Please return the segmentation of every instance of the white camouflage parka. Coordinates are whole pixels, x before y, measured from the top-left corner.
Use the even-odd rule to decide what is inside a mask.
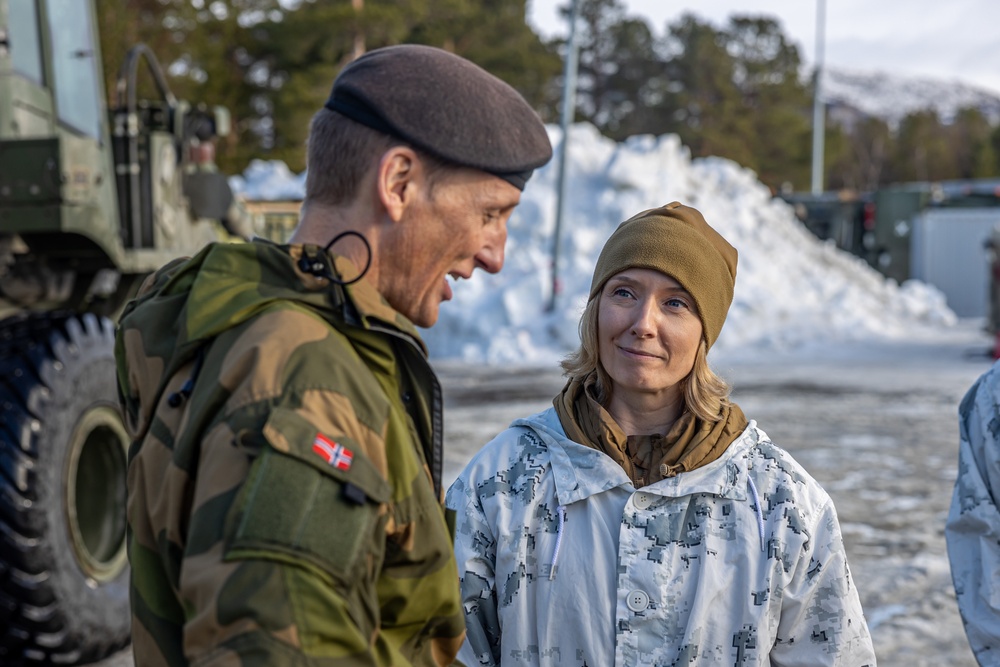
[[[1000,491],[1000,361],[973,384],[959,406],[959,445],[958,472],[945,531],[953,582],[968,641],[979,664],[984,666],[1000,664],[1000,510],[997,498]]]
[[[604,453],[567,440],[554,408],[515,422],[477,454],[449,490],[445,504],[457,511],[456,550],[468,636],[458,658],[468,665],[615,666],[759,665],[862,666],[876,663],[868,627],[847,564],[837,517],[829,495],[785,452],[773,444],[753,422],[716,462],[636,490],[623,469]]]

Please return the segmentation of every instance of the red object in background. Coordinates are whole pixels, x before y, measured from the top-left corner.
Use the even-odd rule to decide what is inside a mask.
[[[875,202],[866,202],[863,207],[863,228],[867,231],[871,231],[874,229],[876,220],[875,216],[876,210]]]

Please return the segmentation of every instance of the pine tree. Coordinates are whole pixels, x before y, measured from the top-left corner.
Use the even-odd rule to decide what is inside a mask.
[[[643,19],[626,16],[620,0],[583,0],[580,10],[581,22],[579,82],[578,87],[578,111],[581,117],[596,125],[606,135],[619,140],[635,134],[649,133],[660,134],[668,129],[661,116],[667,81],[664,64],[657,54],[657,41],[648,24]]]
[[[965,108],[958,111],[949,129],[950,138],[949,143],[953,151],[957,171],[955,178],[967,179],[996,177],[998,173],[997,166],[997,157],[990,139],[992,129],[988,120],[978,108]]]
[[[742,98],[741,114],[747,116],[746,127],[750,132],[742,139],[754,154],[753,165],[761,180],[775,189],[787,182],[798,188],[805,188],[811,148],[810,96],[798,77],[801,63],[797,48],[787,40],[778,22],[772,18],[751,16],[732,16],[723,34],[726,50],[733,59],[733,78]]]
[[[855,122],[850,128],[831,127],[835,139],[827,142],[827,155],[831,158],[828,171],[828,182],[834,189],[848,189],[863,192],[869,192],[878,189],[882,183],[889,154],[893,146],[893,139],[888,124],[879,118],[866,117]],[[830,150],[832,143],[834,148]]]
[[[304,145],[310,117],[326,100],[335,76],[355,55],[358,35],[367,50],[400,43],[419,43],[446,49],[470,59],[515,87],[540,111],[552,113],[558,98],[552,82],[561,65],[553,48],[544,44],[525,22],[525,0],[416,0],[404,3],[393,0],[365,0],[360,4],[345,0],[326,0],[322,2],[305,2],[293,11],[286,13],[283,21],[265,26],[269,36],[264,61],[273,80],[272,91],[262,101],[268,104],[270,143],[267,148],[271,156],[286,161],[295,171],[304,168]],[[317,25],[339,27],[331,30],[316,30]]]
[[[190,11],[189,5],[183,1],[139,0],[97,0],[95,4],[98,31],[100,36],[103,76],[109,106],[116,105],[116,80],[129,48],[143,42],[156,56],[161,65],[167,66],[183,54],[183,49],[177,45],[183,38],[181,27]],[[138,80],[142,86],[142,93],[148,96],[156,92],[149,84],[145,69]]]
[[[271,82],[262,72],[260,54],[264,49],[259,43],[264,34],[260,27],[282,20],[284,13],[277,0],[126,0],[124,11],[119,0],[98,0],[97,11],[106,79],[109,83],[109,95],[114,102],[114,79],[128,49],[139,41],[149,46],[167,73],[170,87],[178,98],[211,106],[225,106],[231,114],[233,135],[221,142],[217,157],[223,170],[241,170],[251,158],[259,154],[264,105],[260,93],[268,91]],[[157,95],[143,66],[138,77],[141,92],[153,98]]]
[[[406,38],[408,42],[428,44],[449,50],[474,62],[517,89],[546,121],[555,121],[558,116],[560,92],[556,82],[563,66],[555,45],[543,42],[526,22],[526,0],[465,0],[462,12],[449,15],[432,6],[428,20],[411,31]]]
[[[233,119],[233,136],[218,150],[218,162],[225,171],[241,171],[253,157],[285,160],[294,171],[305,168],[305,142],[311,117],[325,102],[337,72],[361,51],[404,42],[432,44],[466,56],[508,81],[543,111],[552,112],[558,105],[555,78],[561,66],[555,47],[544,44],[525,22],[525,0],[301,0],[295,4],[282,0],[99,0],[98,9],[105,72],[110,97],[114,95],[114,78],[129,46],[139,42],[147,42],[169,74],[170,87],[179,98],[228,107]],[[139,77],[148,90],[148,77]]]
[[[732,56],[727,52],[725,36],[709,23],[701,20],[692,14],[686,14],[670,26],[666,41],[669,58],[667,65],[671,83],[668,107],[672,108],[671,119],[674,129],[695,156],[719,155],[727,157],[751,168],[755,168],[755,157],[745,138],[750,134],[749,117],[742,113],[743,107],[741,92],[733,80],[734,64]]]
[[[954,178],[958,172],[954,153],[949,146],[948,133],[934,110],[927,110],[911,113],[904,117],[900,124],[890,162],[890,175],[893,182],[922,181],[936,181]]]

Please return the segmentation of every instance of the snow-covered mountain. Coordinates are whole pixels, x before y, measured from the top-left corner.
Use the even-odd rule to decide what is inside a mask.
[[[950,81],[926,77],[917,77],[829,67],[823,72],[822,95],[826,103],[847,112],[853,110],[865,115],[878,117],[886,120],[891,126],[895,126],[907,114],[918,110],[933,108],[944,121],[950,122],[959,108],[978,107],[992,123],[1000,122],[1000,93],[975,86],[955,80]]]

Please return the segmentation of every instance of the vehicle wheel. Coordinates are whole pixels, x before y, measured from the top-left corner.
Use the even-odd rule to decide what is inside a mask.
[[[119,415],[113,354],[114,330],[111,320],[91,314],[54,316],[50,315],[21,315],[0,322],[0,634],[0,664],[71,664],[99,659],[124,646],[129,638],[128,571],[125,546],[126,461],[128,438]]]

